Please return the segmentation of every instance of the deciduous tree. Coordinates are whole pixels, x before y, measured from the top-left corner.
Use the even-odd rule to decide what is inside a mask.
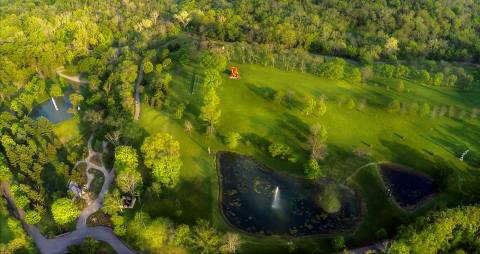
[[[144,160],[144,164],[151,170],[155,180],[160,183],[162,187],[169,188],[175,187],[178,182],[180,175],[180,170],[182,166],[182,162],[180,158],[180,145],[178,141],[174,140],[170,134],[162,133],[158,133],[153,136],[147,137],[142,145],[141,149]]]
[[[239,133],[235,132],[230,132],[226,135],[226,139],[227,146],[229,149],[233,149],[237,147],[240,139],[241,139],[241,135]]]
[[[79,213],[78,207],[70,200],[66,198],[62,198],[58,199],[52,204],[51,211],[54,219],[57,223],[62,225],[67,224],[75,220],[77,217]]]

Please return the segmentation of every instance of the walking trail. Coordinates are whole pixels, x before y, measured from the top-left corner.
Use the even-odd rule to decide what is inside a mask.
[[[344,183],[346,183],[361,170],[363,169],[371,166],[375,166],[381,163],[382,162],[372,162],[367,164],[366,164],[358,168],[349,176],[344,180]]]
[[[138,75],[137,80],[135,84],[135,103],[134,120],[138,120],[140,116],[140,89],[140,85],[143,79],[143,61],[140,61],[140,63],[138,69]]]
[[[374,243],[370,245],[354,249],[350,249],[349,248],[348,253],[361,254],[367,253],[369,251],[373,251],[373,253],[383,253],[383,252],[386,248],[388,245],[390,241],[389,240],[385,240],[385,241]],[[338,252],[335,254],[341,254],[346,252]]]
[[[75,82],[81,84],[86,84],[89,82],[86,80],[82,80],[80,79],[80,75],[70,76],[66,75],[64,72],[65,70],[63,66],[62,66],[56,69],[57,76],[58,75],[64,78],[73,82]]]
[[[102,153],[95,152],[92,148],[93,134],[88,141],[88,155],[86,159],[76,163],[75,167],[83,163],[86,164],[87,186],[88,189],[95,176],[88,170],[92,169],[100,171],[103,175],[105,179],[101,190],[95,201],[89,203],[87,207],[82,210],[77,220],[76,230],[50,239],[45,238],[36,226],[27,224],[24,220],[24,211],[17,207],[10,193],[9,183],[2,182],[1,187],[3,194],[15,215],[21,222],[26,231],[33,240],[42,254],[55,254],[65,252],[69,246],[81,244],[85,238],[89,236],[96,240],[108,243],[118,254],[134,254],[135,252],[130,249],[114,234],[111,228],[102,226],[88,227],[86,223],[89,216],[102,208],[105,195],[114,179],[115,173],[114,167],[109,173],[105,167],[102,158]],[[99,165],[91,160],[94,159],[101,164]],[[107,143],[103,142],[104,151]]]

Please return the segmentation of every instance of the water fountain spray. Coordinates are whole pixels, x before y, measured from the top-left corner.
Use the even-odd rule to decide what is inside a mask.
[[[277,209],[275,208],[279,208],[279,202],[280,196],[279,198],[280,191],[278,185],[275,189],[272,203],[272,208]]]
[[[55,99],[52,97],[51,98],[52,102],[54,106],[54,107],[56,110],[57,112],[59,110],[56,103]]]

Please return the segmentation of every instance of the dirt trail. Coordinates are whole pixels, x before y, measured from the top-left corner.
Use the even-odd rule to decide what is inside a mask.
[[[75,82],[81,84],[86,84],[89,82],[86,80],[82,80],[80,79],[80,75],[70,76],[69,76],[65,74],[64,73],[65,70],[63,66],[58,68],[57,67],[56,74],[64,78],[73,82]]]

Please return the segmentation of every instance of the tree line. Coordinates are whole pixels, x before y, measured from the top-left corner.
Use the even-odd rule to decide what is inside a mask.
[[[480,58],[479,37],[477,31],[480,21],[476,18],[480,12],[480,4],[469,1],[459,1],[453,2],[445,0],[437,1],[379,1],[375,2],[355,1],[328,1],[308,0],[262,1],[246,0],[213,2],[205,0],[183,0],[176,6],[178,11],[174,17],[186,30],[208,37],[226,41],[244,41],[249,43],[278,44],[285,48],[300,48],[316,53],[348,57],[369,62],[380,59],[415,58],[423,58],[468,61],[478,62]]]

